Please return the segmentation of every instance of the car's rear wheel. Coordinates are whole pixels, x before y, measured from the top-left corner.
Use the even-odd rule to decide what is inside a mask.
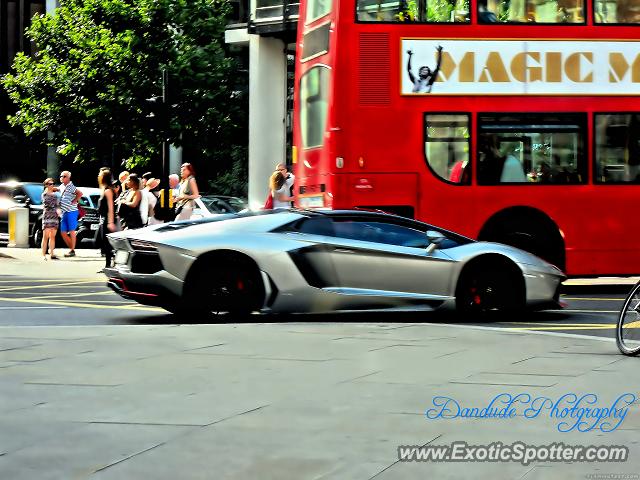
[[[41,225],[41,220],[39,220],[40,226],[35,226],[33,230],[32,239],[32,244],[31,246],[35,248],[41,247],[42,243],[43,235],[43,231]]]
[[[183,297],[178,305],[167,309],[183,316],[197,317],[201,319],[208,318],[213,314],[227,312],[235,319],[246,316],[262,307],[264,299],[264,287],[258,267],[250,258],[234,252],[226,252],[213,254],[199,260],[192,268],[188,275],[185,284]]]
[[[518,267],[510,261],[498,255],[491,255],[468,264],[461,274],[456,291],[456,306],[458,311],[462,313],[477,313],[484,314],[497,311],[501,312],[522,310],[525,305],[525,290],[522,274]]]

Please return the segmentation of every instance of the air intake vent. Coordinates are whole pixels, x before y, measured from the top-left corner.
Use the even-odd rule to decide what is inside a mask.
[[[384,106],[390,104],[390,65],[389,42],[389,35],[385,33],[361,33],[359,39],[360,52],[359,53],[359,104],[369,106]]]

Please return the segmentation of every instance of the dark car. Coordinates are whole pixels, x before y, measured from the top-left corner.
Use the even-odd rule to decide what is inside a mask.
[[[29,208],[29,234],[31,246],[40,246],[42,239],[42,219],[43,209],[41,196],[44,188],[41,182],[2,182],[0,186],[0,241],[8,241],[9,236],[8,229],[8,209],[13,206],[21,206]],[[87,239],[92,246],[96,246],[95,239],[99,237],[97,233],[99,222],[98,210],[92,207],[90,203],[81,198],[80,203],[84,210],[85,214],[79,221],[77,230],[78,246]],[[60,237],[57,244],[64,245]]]

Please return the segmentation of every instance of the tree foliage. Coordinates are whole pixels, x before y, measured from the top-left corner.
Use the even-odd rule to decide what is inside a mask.
[[[108,164],[113,157],[129,159],[129,165],[143,164],[158,154],[164,137],[176,146],[188,141],[190,149],[214,157],[212,145],[231,142],[242,107],[241,99],[234,91],[234,62],[224,54],[225,17],[229,10],[228,0],[62,0],[54,13],[34,18],[28,34],[38,47],[33,57],[18,53],[13,65],[13,73],[3,77],[3,84],[18,109],[9,122],[22,127],[28,136],[52,131],[51,143],[62,155],[69,155],[79,162],[98,160]],[[145,99],[161,95],[161,71],[166,68],[169,72],[170,100],[166,110],[167,122],[158,121],[162,115],[156,110],[153,122],[148,118],[154,107]]]

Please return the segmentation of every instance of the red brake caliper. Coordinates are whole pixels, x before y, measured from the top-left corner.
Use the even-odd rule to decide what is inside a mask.
[[[474,287],[471,288],[472,300],[474,305],[480,305],[482,302],[480,295],[477,293],[477,289]]]

